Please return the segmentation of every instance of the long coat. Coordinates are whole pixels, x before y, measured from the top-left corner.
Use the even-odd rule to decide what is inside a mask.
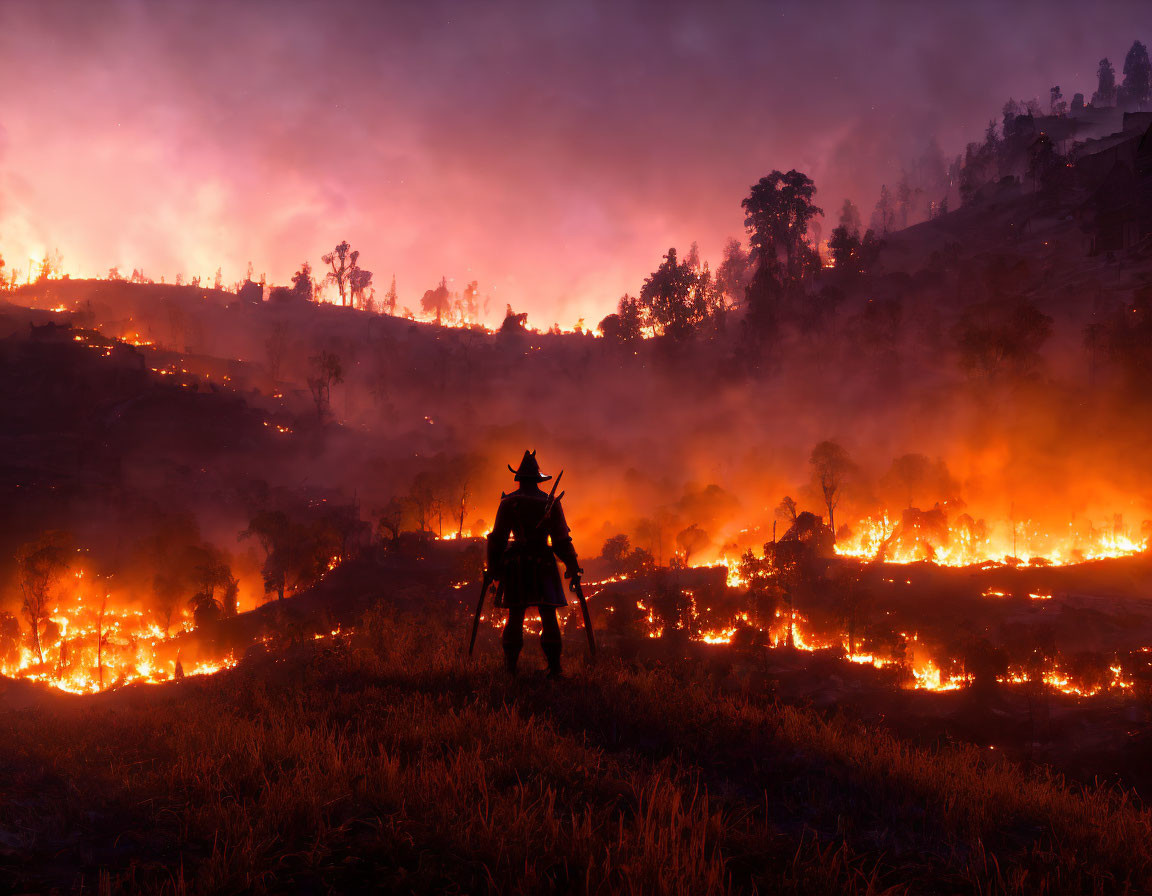
[[[498,607],[566,606],[567,602],[556,561],[557,557],[569,568],[578,568],[578,561],[560,501],[555,501],[545,520],[549,496],[532,483],[502,497],[492,530],[488,537],[488,567],[500,581],[496,602]]]

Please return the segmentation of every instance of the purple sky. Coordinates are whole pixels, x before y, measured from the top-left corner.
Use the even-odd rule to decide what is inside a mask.
[[[74,275],[103,274],[112,264],[169,278],[223,269],[226,283],[241,278],[249,260],[277,283],[345,237],[360,249],[381,293],[395,272],[401,304],[412,305],[445,274],[456,290],[473,278],[492,299],[493,320],[509,301],[536,326],[599,319],[625,290],[634,292],[668,247],[699,241],[704,257],[717,261],[726,237],[743,234],[740,201],[751,183],[773,168],[801,168],[817,181],[819,202],[832,216],[847,195],[869,212],[878,188],[934,135],[953,154],[979,135],[1007,97],[1046,99],[1051,84],[1092,95],[1098,59],[1107,54],[1119,70],[1132,39],[1152,40],[1145,3],[985,2],[945,3],[498,3],[227,3],[202,0],[3,0],[0,6],[0,249],[11,267],[57,247]]]

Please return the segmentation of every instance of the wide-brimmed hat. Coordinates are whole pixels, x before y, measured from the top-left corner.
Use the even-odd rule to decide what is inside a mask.
[[[542,474],[534,452],[526,450],[520,463],[519,469],[515,469],[508,465],[508,469],[513,473],[516,481],[527,482],[542,482],[551,479],[551,475]]]

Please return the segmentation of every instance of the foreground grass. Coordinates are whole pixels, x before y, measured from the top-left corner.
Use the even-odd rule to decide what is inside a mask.
[[[1152,884],[1150,816],[1118,791],[1074,788],[1051,776],[1026,772],[962,746],[933,751],[912,747],[887,734],[745,693],[734,693],[690,670],[631,668],[609,660],[555,684],[531,675],[511,683],[487,662],[467,665],[458,655],[458,636],[425,619],[400,619],[378,611],[349,639],[315,643],[248,662],[220,676],[0,715],[0,884],[4,889],[160,893],[271,892],[572,892],[593,893],[850,892],[1092,893],[1145,892]]]

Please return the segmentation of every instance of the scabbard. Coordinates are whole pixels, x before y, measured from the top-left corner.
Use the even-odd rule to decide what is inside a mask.
[[[468,657],[472,656],[476,640],[484,602],[491,581],[491,577],[489,573],[485,571],[482,582],[482,586],[476,608],[471,633],[468,650]]]
[[[588,608],[581,584],[576,580],[574,590],[577,596],[581,609],[589,645],[590,656],[594,659],[596,658],[596,649],[592,625]]]

